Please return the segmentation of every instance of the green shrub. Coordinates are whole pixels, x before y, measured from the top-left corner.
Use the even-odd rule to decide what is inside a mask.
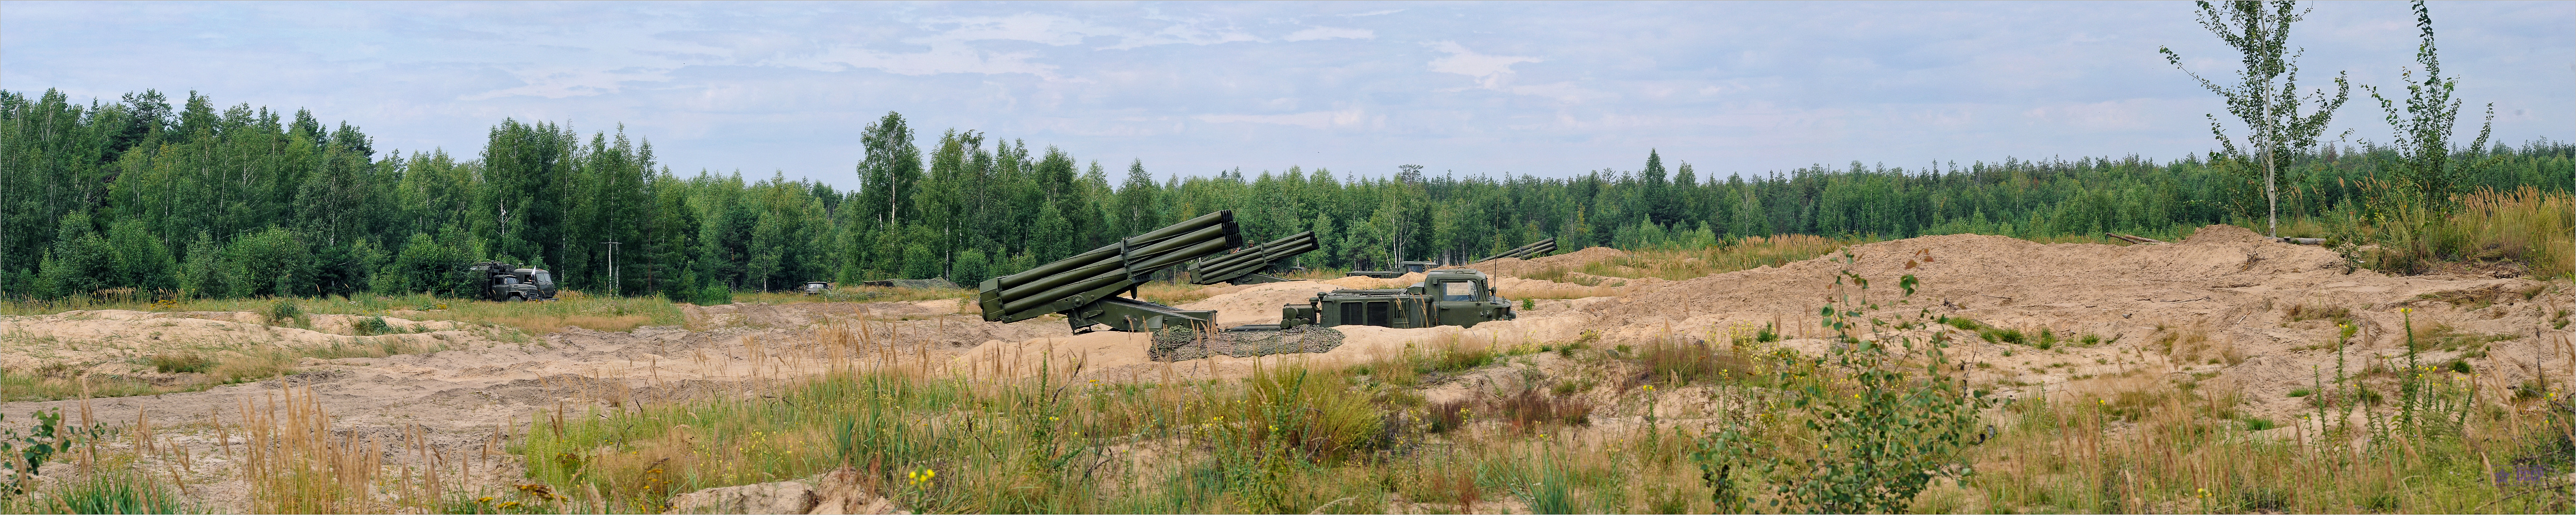
[[[29,513],[97,514],[149,514],[182,513],[182,505],[178,495],[164,487],[148,475],[128,470],[95,472],[80,479],[60,484],[48,490],[41,501],[29,499],[21,506],[0,506],[0,510]]]
[[[731,304],[733,295],[731,289],[721,284],[714,284],[702,288],[692,303],[704,306]]]
[[[289,325],[302,326],[305,322],[305,313],[301,306],[292,298],[278,298],[264,313],[270,325],[284,326]]]
[[[401,332],[394,329],[381,316],[358,317],[352,321],[352,329],[355,334],[362,336],[393,334]]]
[[[213,368],[218,363],[207,355],[191,352],[163,353],[154,355],[148,359],[156,370],[162,373],[202,373]]]
[[[1797,419],[1813,436],[1788,438],[1769,432],[1752,417],[1734,417],[1702,436],[1689,456],[1701,469],[1719,511],[1745,511],[1753,497],[1737,489],[1738,476],[1767,485],[1771,510],[1825,513],[1892,513],[1909,511],[1915,496],[1935,477],[1964,477],[1967,465],[1961,451],[1970,445],[1984,394],[1967,390],[1963,380],[1947,375],[1951,367],[1941,349],[1948,344],[1940,334],[1928,342],[1897,338],[1885,331],[1908,320],[1887,321],[1875,316],[1877,306],[1845,296],[1819,310],[1837,342],[1825,357],[1795,358],[1771,368],[1787,393],[1775,398],[1769,415]],[[1866,292],[1869,281],[1848,270],[1851,257],[1844,255],[1845,269],[1836,281]],[[1909,297],[1915,289],[1915,278],[1909,275],[1899,281]],[[1875,341],[1854,336],[1860,330],[1883,335]],[[1803,448],[1807,441],[1821,445],[1811,451]],[[1919,319],[1930,315],[1919,312],[1908,316]]]

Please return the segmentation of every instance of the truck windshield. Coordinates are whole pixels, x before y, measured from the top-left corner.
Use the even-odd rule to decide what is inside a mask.
[[[1442,282],[1442,301],[1473,301],[1476,289],[1474,283],[1466,281]]]
[[[536,284],[537,283],[544,284],[552,283],[550,272],[538,272],[534,274]]]

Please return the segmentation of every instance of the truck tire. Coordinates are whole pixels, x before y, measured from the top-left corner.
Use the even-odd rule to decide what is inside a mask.
[[[522,296],[514,294],[507,296],[504,300],[504,302],[514,303],[517,302],[521,302],[524,300]]]

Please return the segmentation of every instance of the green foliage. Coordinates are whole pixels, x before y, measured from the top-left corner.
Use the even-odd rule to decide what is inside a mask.
[[[2388,124],[2396,130],[2390,153],[2376,156],[2394,179],[2379,198],[2374,210],[2393,214],[2409,206],[2443,214],[2457,207],[2452,194],[2463,192],[2461,179],[2468,174],[2466,169],[2486,164],[2477,159],[2454,159],[2454,153],[2465,148],[2473,157],[2483,153],[2492,131],[2494,108],[2489,103],[2484,126],[2467,146],[2455,148],[2451,139],[2462,101],[2451,98],[2457,82],[2442,75],[2429,8],[2422,0],[2411,2],[2421,39],[2416,57],[2423,80],[2416,83],[2416,70],[2408,67],[2401,72],[2408,94],[2402,109],[2376,86],[2365,86],[2384,112]]]
[[[710,284],[703,287],[691,301],[691,303],[705,306],[732,304],[733,291],[729,288],[720,284]]]
[[[293,297],[282,297],[275,300],[263,313],[269,324],[279,326],[296,325],[300,326],[308,323],[303,308]]]
[[[1704,247],[1782,233],[1873,239],[1964,233],[2038,237],[2124,232],[2168,237],[2244,214],[2227,210],[2245,182],[2243,159],[2193,157],[2167,162],[2128,158],[1950,163],[1918,168],[1816,165],[1770,174],[1702,173],[1650,149],[1640,169],[1591,171],[1550,177],[1433,173],[1412,165],[1381,171],[1287,168],[1158,179],[1140,160],[1120,175],[1063,149],[961,129],[942,131],[932,149],[915,148],[915,121],[891,112],[862,134],[855,192],[808,180],[669,170],[656,163],[651,146],[614,129],[587,134],[547,121],[498,120],[476,152],[378,153],[358,128],[190,95],[179,106],[151,91],[79,105],[59,90],[30,95],[0,90],[0,190],[14,193],[0,208],[0,237],[0,298],[65,299],[130,287],[136,296],[221,298],[454,292],[462,264],[498,258],[547,264],[563,288],[590,294],[697,299],[712,285],[751,292],[814,280],[941,276],[963,284],[1019,271],[1147,229],[1220,209],[1234,209],[1250,242],[1313,229],[1322,245],[1298,264],[1319,269],[1381,269],[1400,259],[1462,260],[1554,236],[1567,252],[1596,245],[1665,250]],[[2422,154],[2285,145],[2277,152],[2283,217],[2347,216],[2378,193],[2364,182]],[[2541,140],[2517,149],[2463,149],[2481,166],[2452,166],[2451,191],[2531,186],[2554,195],[2576,189],[2576,146]],[[2422,231],[2426,244],[2554,249],[2546,243],[2453,238]],[[2349,234],[2364,246],[2414,233]]]
[[[1901,311],[1912,291],[1913,276],[1903,277],[1908,294],[1893,300],[1870,300],[1868,281],[1846,269],[1836,281],[1847,287],[1820,311],[1835,341],[1827,357],[1780,357],[1769,380],[1786,388],[1756,416],[1735,416],[1701,438],[1690,455],[1712,487],[1713,500],[1721,511],[1742,511],[1766,494],[1770,509],[1819,513],[1893,513],[1905,511],[1934,477],[1963,477],[1971,471],[1960,453],[1970,445],[1984,394],[1968,390],[1962,378],[1952,376],[1945,354],[1946,338],[1937,333],[1927,342],[1898,337],[1893,326],[1934,322],[1928,310],[1915,310],[1907,320],[1885,320],[1888,311]],[[1812,450],[1789,440],[1785,430],[1818,444]],[[1758,481],[1767,488],[1744,490],[1747,481]]]
[[[147,359],[157,372],[164,373],[201,373],[212,369],[217,364],[216,360],[202,353],[188,352],[159,353]]]
[[[64,514],[157,514],[182,513],[184,507],[178,493],[147,474],[131,470],[95,472],[47,489],[42,499],[20,499],[21,506],[10,506],[0,502],[0,510],[19,513]]]
[[[0,499],[24,493],[38,467],[49,460],[56,454],[70,449],[86,432],[83,428],[63,426],[61,407],[48,410],[36,410],[31,415],[36,421],[22,435],[16,427],[0,427],[0,465],[7,466],[0,469],[0,488]],[[0,422],[5,422],[5,415],[0,415]]]
[[[2200,2],[2196,13],[2200,24],[2240,54],[2245,68],[2238,71],[2239,84],[2221,85],[2183,67],[2183,58],[2165,46],[2158,49],[2170,62],[2226,101],[2228,111],[2245,125],[2249,136],[2242,149],[2225,131],[2215,115],[2207,115],[2212,135],[2219,141],[2224,151],[2211,154],[2211,162],[2225,164],[2249,178],[2259,175],[2262,187],[2237,189],[2239,212],[2251,214],[2251,203],[2241,193],[2258,190],[2271,228],[2266,234],[2278,235],[2280,169],[2286,164],[2283,155],[2315,146],[2335,111],[2349,98],[2349,85],[2341,73],[2334,79],[2338,89],[2330,98],[2321,89],[2303,100],[2297,85],[2296,54],[2290,52],[2288,41],[2291,24],[2304,18],[2308,11],[2299,8],[2294,0]],[[2314,102],[2314,112],[2302,114],[2310,100]]]
[[[395,334],[401,332],[389,326],[381,316],[356,317],[351,323],[353,331],[356,335],[365,336]]]

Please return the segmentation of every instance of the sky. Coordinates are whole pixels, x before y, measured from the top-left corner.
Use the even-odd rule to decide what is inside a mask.
[[[2204,113],[2224,114],[2219,100],[2156,51],[2170,46],[2191,70],[2222,81],[2232,79],[2237,57],[2195,21],[2189,2],[1337,3],[571,3],[305,2],[149,3],[0,1],[0,88],[32,95],[52,87],[82,102],[156,88],[177,102],[196,90],[218,104],[310,109],[328,125],[347,120],[376,138],[376,149],[477,154],[490,128],[505,118],[563,123],[583,133],[618,130],[652,143],[658,160],[683,175],[703,170],[765,178],[773,173],[854,187],[862,129],[891,111],[906,117],[927,149],[952,128],[1061,150],[1119,173],[1134,159],[1159,176],[1327,169],[1345,177],[1392,175],[1404,163],[1464,175],[1565,177],[1594,170],[1638,170],[1650,148],[1709,177],[1861,162],[1916,169],[1930,163],[2137,155],[2162,161],[2216,149]],[[2576,128],[2576,1],[2432,3],[2444,67],[2472,115],[2493,102],[2496,141],[2568,140]],[[2328,87],[2339,70],[2357,87],[2327,134],[2354,144],[2393,136],[2366,84],[2400,93],[2418,41],[2412,14],[2403,2],[2320,3],[2292,32],[2304,89]]]

